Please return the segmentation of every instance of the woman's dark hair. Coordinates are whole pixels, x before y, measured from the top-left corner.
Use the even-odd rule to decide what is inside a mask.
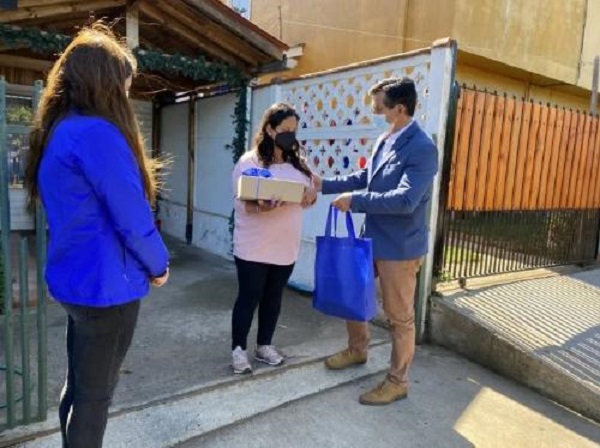
[[[275,142],[267,132],[268,124],[273,130],[286,119],[290,117],[295,117],[298,122],[300,118],[294,108],[284,103],[276,103],[267,109],[263,115],[259,129],[254,138],[254,146],[257,152],[259,159],[266,169],[273,164],[274,156]],[[291,164],[295,168],[310,178],[312,178],[312,173],[306,162],[300,155],[301,149],[299,142],[297,140],[294,152],[284,152],[283,157],[284,161]]]

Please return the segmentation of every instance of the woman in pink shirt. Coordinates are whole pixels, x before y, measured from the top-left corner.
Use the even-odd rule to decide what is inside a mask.
[[[239,290],[232,314],[232,366],[235,374],[252,373],[247,350],[247,338],[256,308],[259,316],[257,342],[255,359],[273,366],[283,364],[284,358],[272,344],[272,340],[280,312],[283,291],[290,277],[299,253],[301,234],[303,209],[316,202],[316,193],[312,185],[312,173],[300,154],[300,146],[296,138],[299,116],[292,107],[281,103],[272,105],[265,113],[255,138],[253,150],[243,155],[235,167],[232,178],[235,192],[239,177],[247,170],[254,168],[268,169],[275,178],[300,182],[306,185],[302,204],[281,203],[276,197],[271,201],[235,201],[234,254],[238,277]]]

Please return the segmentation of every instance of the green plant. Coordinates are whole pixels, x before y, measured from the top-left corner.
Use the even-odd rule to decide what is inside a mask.
[[[21,124],[23,125],[32,123],[33,119],[33,111],[31,107],[23,106],[8,106],[6,114],[7,124]]]

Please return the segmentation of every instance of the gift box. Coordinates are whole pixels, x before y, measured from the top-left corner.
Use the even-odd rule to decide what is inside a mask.
[[[280,198],[283,202],[296,203],[301,204],[305,186],[303,183],[278,179],[271,177],[263,177],[248,175],[241,175],[238,181],[238,185],[237,198],[241,200],[270,200],[275,197]]]

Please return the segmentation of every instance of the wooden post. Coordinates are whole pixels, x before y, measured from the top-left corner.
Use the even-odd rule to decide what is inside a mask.
[[[187,182],[186,236],[186,242],[189,246],[192,242],[193,234],[194,198],[195,194],[195,133],[196,120],[195,107],[196,102],[195,95],[192,95],[189,100],[188,119],[188,159]]]

